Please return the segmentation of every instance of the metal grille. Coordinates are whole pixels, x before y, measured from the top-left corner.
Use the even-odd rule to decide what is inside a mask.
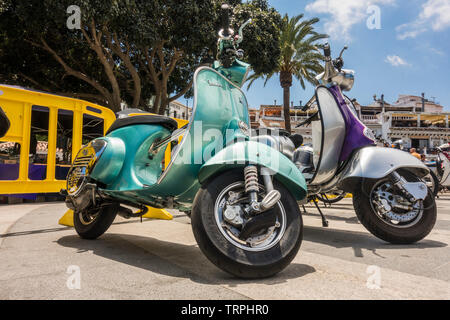
[[[89,169],[95,161],[96,157],[95,152],[82,152],[88,149],[80,150],[80,154],[76,157],[68,174],[67,179],[67,190],[70,195],[75,195],[81,188],[89,172]]]

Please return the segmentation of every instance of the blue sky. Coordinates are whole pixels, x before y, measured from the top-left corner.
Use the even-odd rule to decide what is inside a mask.
[[[383,92],[386,101],[392,103],[396,101],[399,94],[419,95],[424,91],[427,98],[435,97],[450,113],[450,0],[279,0],[269,0],[270,4],[282,14],[288,13],[290,16],[302,13],[307,17],[318,17],[322,20],[317,25],[318,31],[329,34],[333,55],[336,56],[344,45],[348,44],[349,48],[344,55],[345,67],[355,70],[355,87],[347,94],[364,105],[372,103],[374,94],[380,96]],[[273,77],[264,88],[262,80],[257,82],[246,92],[250,107],[255,108],[262,104],[272,104],[275,99],[281,104],[283,96],[278,77]],[[297,81],[291,89],[291,100],[297,104],[301,99],[304,103],[313,95],[314,87],[309,84],[304,91]],[[366,22],[369,17],[367,10],[370,5],[379,7],[381,29],[369,29]]]

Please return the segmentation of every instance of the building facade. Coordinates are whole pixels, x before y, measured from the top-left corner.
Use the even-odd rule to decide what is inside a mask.
[[[449,112],[444,112],[444,107],[437,102],[425,99],[424,95],[420,96],[406,95],[401,94],[395,103],[391,104],[385,101],[383,95],[378,99],[376,95],[372,104],[364,106],[353,100],[357,112],[362,122],[373,131],[375,135],[381,143],[385,142],[390,144],[401,139],[405,148],[415,148],[420,150],[431,149],[450,141]],[[253,109],[251,113],[252,128],[262,127],[284,129],[284,115],[282,105],[261,105],[259,110]],[[311,125],[296,127],[307,119],[310,115],[317,111],[314,101],[309,100],[310,108],[305,112],[298,106],[291,105],[291,125],[293,133],[297,133],[303,135],[305,143],[311,143]]]
[[[190,119],[192,113],[192,109],[185,105],[177,101],[174,101],[170,102],[169,107],[166,111],[166,115],[170,117],[179,119],[188,120]]]
[[[383,95],[379,100],[374,95],[374,102],[368,106],[362,106],[358,104],[357,108],[359,109],[360,117],[364,124],[371,128],[377,137],[382,141],[391,143],[402,139],[405,148],[414,148],[422,150],[427,149],[432,149],[450,141],[449,117],[450,113],[443,111],[444,107],[433,101],[427,100],[422,94],[422,97],[410,95],[399,95],[398,100],[392,105],[384,101]]]

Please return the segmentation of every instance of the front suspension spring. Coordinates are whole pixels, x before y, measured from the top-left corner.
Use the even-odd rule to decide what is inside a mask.
[[[256,192],[258,193],[259,192],[258,171],[256,166],[251,165],[246,167],[245,167],[244,171],[245,181],[245,189],[246,193]]]

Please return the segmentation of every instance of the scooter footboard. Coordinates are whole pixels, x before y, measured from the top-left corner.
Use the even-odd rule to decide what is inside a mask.
[[[397,149],[376,147],[366,147],[359,150],[354,154],[344,170],[340,175],[339,180],[338,187],[343,190],[350,192],[352,192],[355,187],[359,186],[359,182],[364,179],[380,179],[399,169],[410,171],[420,179],[430,173],[428,167],[415,157],[406,152]]]

